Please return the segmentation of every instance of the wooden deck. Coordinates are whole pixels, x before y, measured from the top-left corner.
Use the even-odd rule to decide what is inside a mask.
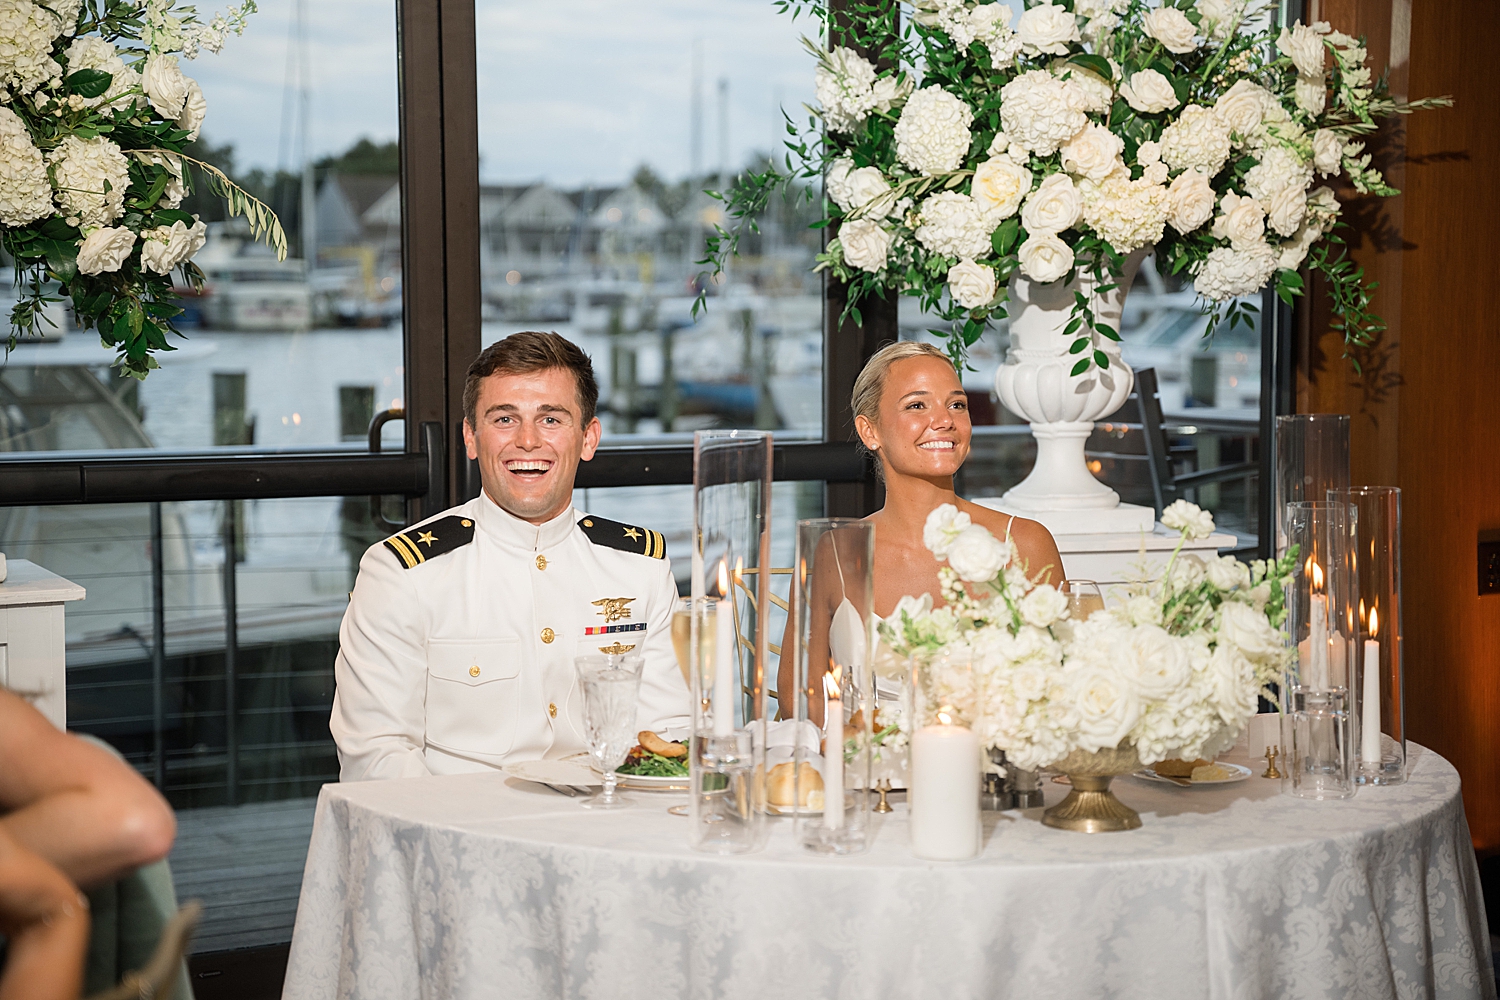
[[[316,804],[316,798],[180,811],[178,815],[178,836],[169,859],[179,900],[200,899],[204,905],[204,916],[191,950],[196,953],[255,947],[287,942],[291,937]]]

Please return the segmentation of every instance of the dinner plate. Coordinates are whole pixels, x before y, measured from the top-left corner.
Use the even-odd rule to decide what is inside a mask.
[[[648,776],[617,773],[619,780],[618,787],[635,790],[668,791],[687,791],[689,787],[689,775],[671,776]],[[563,759],[564,763],[577,763],[587,769],[591,776],[590,783],[596,785],[602,784],[602,778],[599,771],[594,767],[591,755],[585,752]]]
[[[1191,781],[1191,787],[1229,784],[1245,780],[1252,776],[1252,772],[1250,768],[1235,764],[1220,761],[1217,765],[1231,772],[1227,778],[1207,781]],[[1133,773],[1133,776],[1144,780],[1181,787],[1178,783],[1158,775],[1153,768],[1147,767]]]
[[[602,785],[602,779],[583,761],[573,758],[516,762],[503,765],[500,769],[508,775],[528,781],[552,785],[590,787]]]

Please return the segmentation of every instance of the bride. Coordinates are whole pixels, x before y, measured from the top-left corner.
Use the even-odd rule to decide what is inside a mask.
[[[941,504],[950,504],[1014,548],[1013,561],[1038,583],[1060,583],[1063,578],[1060,556],[1050,533],[1043,525],[971,503],[954,493],[953,477],[970,453],[972,431],[966,394],[952,362],[939,348],[923,342],[896,342],[873,354],[855,382],[852,398],[855,428],[863,445],[878,459],[877,471],[885,486],[885,506],[865,519],[875,525],[874,586],[873,605],[876,616],[890,616],[901,596],[931,594],[934,606],[943,605],[938,577],[939,563],[922,541],[926,517]],[[809,663],[828,662],[828,636],[836,646],[859,635],[857,615],[840,616],[845,597],[835,576],[828,585],[815,587],[827,596],[811,606]],[[793,657],[783,655],[777,676],[783,718],[793,716]],[[809,715],[821,726],[822,707],[819,686],[810,685]],[[853,637],[843,636],[853,626]],[[820,557],[817,566],[830,562]]]

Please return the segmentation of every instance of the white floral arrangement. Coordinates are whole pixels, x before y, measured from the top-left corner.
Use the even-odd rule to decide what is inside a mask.
[[[1394,195],[1361,143],[1388,116],[1451,103],[1445,99],[1396,102],[1369,70],[1364,43],[1321,22],[1276,29],[1270,0],[1010,0],[918,0],[904,32],[898,4],[833,5],[827,0],[782,0],[780,6],[820,17],[832,47],[805,43],[816,59],[816,109],[800,133],[789,121],[786,166],[741,175],[724,197],[735,226],[710,238],[706,262],[721,270],[772,194],[799,181],[823,181],[829,241],[818,265],[848,287],[846,314],[857,320],[864,296],[902,291],[950,322],[948,349],[958,363],[992,318],[1005,317],[1006,283],[1016,271],[1035,282],[1069,281],[1085,270],[1103,291],[1131,252],[1154,245],[1158,269],[1191,276],[1207,311],[1234,324],[1255,308],[1238,300],[1272,283],[1286,302],[1303,292],[1302,266],[1324,273],[1347,344],[1366,345],[1383,326],[1371,311],[1362,273],[1338,247],[1339,201],[1321,178],[1344,176],[1359,193]],[[1120,339],[1080,297],[1068,330],[1079,358],[1073,374],[1110,363],[1097,338]]]
[[[248,0],[203,23],[193,7],[173,7],[173,0],[0,0],[0,246],[14,262],[21,297],[11,312],[10,348],[23,336],[41,333],[44,303],[68,296],[80,327],[97,329],[104,346],[117,349],[119,370],[139,379],[158,366],[153,353],[173,349],[167,338],[179,313],[171,275],[178,269],[189,286],[201,287],[203,275],[190,260],[205,243],[206,225],[180,207],[193,182],[193,170],[285,258],[286,238],[274,214],[215,168],[183,153],[200,132],[208,109],[201,87],[181,70],[178,56],[193,60],[201,51],[219,52],[229,35],[242,33],[256,2]]]
[[[1004,750],[1010,762],[1028,771],[1047,766],[1078,750],[1090,752],[1132,744],[1145,764],[1171,758],[1211,757],[1231,745],[1269,684],[1279,681],[1292,652],[1281,626],[1286,616],[1284,597],[1297,559],[1295,549],[1278,561],[1246,564],[1229,555],[1207,560],[1181,553],[1186,540],[1205,538],[1215,530],[1211,515],[1181,499],[1166,508],[1161,521],[1181,535],[1158,581],[1132,583],[1114,609],[1095,612],[1083,621],[1070,620],[1068,598],[1053,586],[1032,584],[1024,568],[1015,564],[1013,548],[949,504],[938,507],[926,520],[923,543],[940,561],[942,607],[934,608],[932,596],[904,597],[880,628],[881,640],[895,656],[913,659],[921,697],[879,720],[887,743],[898,744],[890,730],[914,731],[942,710],[975,730],[983,747]]]

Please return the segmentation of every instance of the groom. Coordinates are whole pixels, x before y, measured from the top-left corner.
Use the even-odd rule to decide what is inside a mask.
[[[593,457],[602,433],[595,411],[599,391],[590,360],[578,347],[555,333],[521,332],[486,348],[469,368],[463,396],[467,457],[479,460],[482,496],[411,527],[366,550],[341,628],[330,728],[338,747],[342,781],[483,771],[514,761],[564,757],[588,749],[573,658],[579,655],[634,652],[645,655],[636,728],[658,730],[686,724],[690,698],[673,654],[669,627],[678,597],[661,533],[577,512],[571,503],[577,464]]]

